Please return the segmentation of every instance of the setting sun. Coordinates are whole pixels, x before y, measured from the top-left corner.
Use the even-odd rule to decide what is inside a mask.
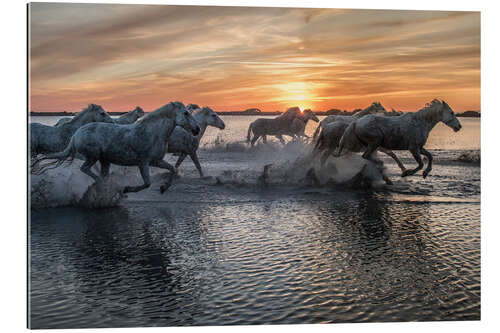
[[[290,82],[292,83],[277,84],[276,87],[280,90],[279,95],[280,97],[276,99],[287,105],[294,106],[298,106],[301,111],[307,109],[311,102],[316,97],[310,85],[306,83],[302,82]]]
[[[107,111],[124,111],[138,104],[147,111],[173,100],[210,106],[217,111],[234,111],[257,107],[264,111],[284,110],[291,106],[321,110],[336,108],[350,110],[378,101],[395,109],[414,110],[435,96],[445,99],[459,111],[480,109],[480,15],[476,12],[371,11],[361,10],[214,7],[126,5],[84,5],[35,3],[31,8],[30,81],[30,108],[34,111],[75,111],[91,102],[100,103]],[[227,20],[231,20],[231,28],[227,28]]]

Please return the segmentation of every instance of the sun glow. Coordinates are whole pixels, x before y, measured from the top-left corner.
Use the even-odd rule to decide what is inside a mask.
[[[315,96],[311,89],[310,85],[306,83],[302,82],[293,82],[289,83],[279,84],[275,86],[280,90],[280,95],[279,100],[289,105],[299,107],[301,111],[305,110],[314,98]]]

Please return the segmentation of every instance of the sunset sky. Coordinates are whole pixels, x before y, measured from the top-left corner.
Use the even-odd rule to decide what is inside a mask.
[[[30,109],[34,111],[77,111],[90,103],[101,104],[106,111],[127,111],[139,106],[148,111],[175,100],[212,107],[216,111],[244,110],[253,106],[265,111],[283,110],[291,106],[324,110],[332,108],[349,109],[365,107],[373,101],[379,101],[388,109],[417,110],[435,97],[446,100],[455,111],[480,110],[480,12],[405,11],[322,9],[118,5],[74,4],[51,4],[35,3],[31,5],[30,68]]]

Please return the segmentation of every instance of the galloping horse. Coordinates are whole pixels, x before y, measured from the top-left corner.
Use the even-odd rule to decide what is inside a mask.
[[[305,133],[305,129],[309,120],[311,120],[315,122],[319,122],[319,120],[312,110],[306,109],[295,119],[294,119],[288,132],[287,132],[282,135],[287,135],[292,137],[294,139],[302,137],[309,138]],[[284,141],[281,135],[276,136],[280,141]]]
[[[410,170],[406,170],[402,173],[402,177],[414,174],[423,168],[424,164],[421,158],[421,154],[425,155],[428,159],[428,164],[423,173],[423,178],[426,178],[432,168],[433,155],[424,148],[429,134],[436,124],[441,121],[456,132],[460,130],[462,126],[449,105],[444,101],[434,99],[418,112],[405,114],[400,116],[388,117],[373,115],[368,115],[353,122],[346,129],[340,141],[338,155],[345,149],[355,151],[363,147],[367,147],[362,157],[368,160],[373,160],[372,155],[379,147],[392,150],[409,150],[418,164],[417,168]]]
[[[134,110],[128,112],[119,117],[120,118],[113,119],[113,123],[114,122],[118,124],[127,124],[134,123],[138,119],[144,115],[144,113],[143,109],[137,106]],[[63,117],[65,118],[60,118],[56,124],[54,125],[55,127],[59,127],[64,124],[70,122],[72,118],[70,117]]]
[[[98,122],[113,123],[112,119],[109,115],[101,106],[94,104],[90,104],[87,108],[78,113],[75,117],[71,119],[67,122],[57,127],[34,123],[30,123],[30,144],[31,156],[34,157],[40,153],[48,153],[61,151],[66,147],[74,133],[81,127],[89,123]]]
[[[135,122],[145,114],[142,108],[138,106],[135,109],[124,114],[118,118],[113,120],[115,123],[120,124],[131,124]]]
[[[258,139],[262,136],[265,144],[267,141],[266,135],[280,136],[289,132],[291,127],[294,120],[299,117],[301,113],[299,107],[293,107],[288,109],[285,113],[275,118],[271,119],[264,118],[260,118],[256,120],[249,125],[247,136],[247,142],[251,142],[252,147]],[[285,142],[281,136],[280,141],[284,144]],[[251,139],[251,133],[255,136]]]
[[[357,112],[350,116],[344,115],[330,115],[324,118],[320,123],[316,129],[313,135],[313,140],[317,139],[319,134],[323,127],[330,123],[338,121],[342,121],[348,123],[349,123],[366,115],[371,114],[379,113],[383,113],[387,112],[380,102],[374,102],[369,106],[362,110]]]
[[[328,157],[335,152],[344,133],[350,123],[343,121],[335,121],[324,126],[316,142],[312,155],[313,160],[319,153],[323,152],[321,159],[321,164],[324,165]],[[390,150],[379,146],[377,150],[378,150],[393,158],[403,172],[407,171],[404,166],[397,156]],[[365,147],[361,145],[358,147],[351,147],[351,151],[356,152],[361,152]],[[387,176],[383,175],[384,180],[388,184],[392,184],[392,183]],[[371,158],[375,160],[375,156]],[[383,163],[377,160],[377,162]]]
[[[190,156],[198,171],[201,177],[203,177],[203,172],[196,153],[207,126],[212,126],[224,130],[225,125],[221,118],[209,107],[205,107],[202,109],[193,110],[193,116],[200,128],[200,133],[196,136],[192,135],[180,126],[176,126],[172,134],[168,140],[167,153],[181,153],[175,165],[175,169],[177,170],[187,155]]]
[[[151,183],[149,170],[150,166],[166,169],[170,171],[170,179],[159,188],[162,193],[170,186],[175,170],[172,166],[163,160],[166,150],[167,141],[177,124],[196,135],[201,131],[196,121],[180,102],[172,102],[150,113],[134,124],[122,125],[111,123],[94,123],[86,125],[77,130],[64,151],[47,155],[36,160],[32,165],[32,173],[39,174],[50,168],[57,167],[66,161],[71,162],[77,154],[84,157],[85,161],[81,167],[81,171],[97,181],[107,176],[109,172],[110,164],[126,166],[138,166],[145,184],[138,186],[126,186],[122,192],[136,192],[149,187]],[[101,165],[100,177],[92,172],[91,168],[98,160]],[[56,159],[57,160],[41,166],[42,160]]]

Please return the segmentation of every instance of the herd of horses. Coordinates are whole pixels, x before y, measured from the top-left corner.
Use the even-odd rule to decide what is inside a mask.
[[[62,118],[54,127],[32,122],[29,130],[31,162],[30,167],[31,174],[41,174],[47,170],[72,162],[76,158],[84,160],[80,170],[98,182],[108,176],[111,164],[138,167],[144,183],[138,186],[125,186],[123,193],[140,191],[151,185],[149,167],[155,167],[169,170],[169,177],[160,188],[161,193],[168,189],[183,160],[189,155],[202,178],[203,172],[196,153],[207,126],[225,129],[225,123],[211,108],[190,104],[186,106],[180,102],[171,102],[147,114],[139,107],[114,120],[100,105],[91,104],[72,118]],[[432,155],[424,147],[430,132],[439,121],[456,131],[460,130],[461,124],[448,104],[442,100],[435,99],[416,112],[391,117],[378,101],[351,116],[333,115],[324,118],[321,122],[311,110],[302,111],[294,106],[274,119],[260,118],[252,122],[248,127],[247,140],[253,147],[260,137],[266,144],[268,136],[274,136],[284,143],[283,135],[296,139],[306,137],[305,129],[309,120],[320,122],[313,136],[313,148],[310,158],[314,159],[320,157],[321,165],[331,156],[339,156],[346,151],[363,152],[362,157],[379,165],[383,163],[376,157],[376,150],[385,153],[394,159],[402,171],[401,177],[412,175],[424,167],[421,155],[427,156],[428,164],[423,173],[424,179],[432,169]],[[392,150],[409,150],[418,164],[415,169],[407,170]],[[163,160],[167,153],[179,155],[175,167]],[[99,161],[101,173],[97,174],[91,168]],[[383,176],[387,184],[392,184],[388,177]]]

